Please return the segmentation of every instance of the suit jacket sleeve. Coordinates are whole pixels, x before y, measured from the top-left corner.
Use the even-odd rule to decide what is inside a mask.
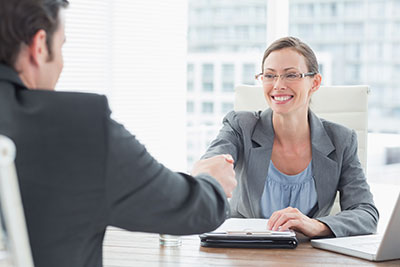
[[[110,225],[134,231],[154,232],[181,235],[202,233],[213,230],[219,226],[229,215],[229,206],[222,188],[214,178],[205,174],[194,177],[185,174],[173,172],[156,161],[136,139],[121,125],[110,118],[110,111],[105,116],[106,145],[107,153],[105,159],[106,171],[105,186],[109,216],[108,220]]]
[[[338,188],[340,195],[341,212],[336,215],[318,218],[317,219],[329,226],[333,233],[337,237],[375,233],[379,217],[379,213],[374,204],[372,195],[361,165],[357,155],[357,137],[355,131],[353,130],[349,141],[343,140],[349,144],[344,151],[343,160]]]
[[[238,161],[241,154],[240,152],[242,148],[242,139],[241,134],[242,136],[241,130],[236,117],[238,113],[231,111],[224,117],[223,122],[223,126],[218,135],[212,142],[206,152],[201,158],[209,158],[216,155],[225,154],[230,154],[233,158],[236,166],[237,161]]]

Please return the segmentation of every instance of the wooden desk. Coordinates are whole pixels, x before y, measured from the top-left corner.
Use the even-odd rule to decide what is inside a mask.
[[[103,260],[104,267],[146,266],[265,266],[269,265],[282,266],[311,266],[340,265],[345,266],[349,265],[370,266],[400,266],[400,260],[376,263],[356,258],[322,250],[312,248],[309,242],[300,243],[296,249],[235,249],[205,248],[200,246],[200,239],[196,236],[186,236],[182,237],[182,245],[179,247],[164,247],[159,245],[159,234],[153,234],[134,232],[130,232],[115,228],[108,228],[103,248],[104,251]]]

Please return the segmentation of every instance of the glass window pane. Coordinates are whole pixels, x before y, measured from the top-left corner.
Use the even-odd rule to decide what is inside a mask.
[[[229,111],[233,110],[233,103],[229,102],[223,102],[221,108],[221,112],[224,114],[228,113]]]
[[[244,84],[248,84],[251,85],[255,84],[255,78],[256,71],[255,64],[244,64],[243,67],[242,77],[242,81]]]
[[[187,101],[186,109],[188,113],[193,113],[194,111],[194,105],[193,101]]]
[[[214,103],[210,102],[203,102],[202,105],[202,113],[204,113],[208,114],[213,113],[214,109]]]

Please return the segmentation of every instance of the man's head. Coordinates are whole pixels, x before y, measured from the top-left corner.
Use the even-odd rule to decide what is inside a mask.
[[[62,70],[63,64],[61,49],[65,40],[64,31],[64,14],[63,9],[67,7],[69,3],[65,0],[0,0],[0,63],[4,64],[14,69],[18,72],[20,77],[27,87],[33,89],[54,89],[56,83]]]

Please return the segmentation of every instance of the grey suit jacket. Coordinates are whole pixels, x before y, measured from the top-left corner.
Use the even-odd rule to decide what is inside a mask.
[[[222,188],[216,180],[207,175],[192,176],[173,172],[158,162],[148,153],[143,145],[121,125],[111,119],[106,97],[94,94],[32,90],[27,90],[15,71],[0,63],[0,134],[8,136],[15,142],[17,148],[16,165],[31,247],[36,267],[102,267],[102,243],[107,225],[114,226],[133,231],[153,232],[175,234],[195,234],[213,230],[224,221],[229,211],[229,206]]]
[[[344,236],[375,233],[379,215],[374,203],[373,198],[357,155],[357,138],[355,132],[343,126],[318,118],[313,112],[309,111],[309,120],[311,132],[312,154],[312,168],[317,194],[317,205],[311,216],[326,224],[337,237]],[[224,125],[216,139],[211,144],[203,158],[207,158],[217,154],[228,153],[232,155],[235,161],[235,170],[238,183],[230,203],[232,216],[254,218],[261,217],[260,202],[267,176],[274,138],[274,133],[272,121],[272,110],[268,109],[262,112],[229,112],[223,120]],[[334,216],[328,216],[333,205],[337,190],[340,192],[340,198],[341,212]]]

